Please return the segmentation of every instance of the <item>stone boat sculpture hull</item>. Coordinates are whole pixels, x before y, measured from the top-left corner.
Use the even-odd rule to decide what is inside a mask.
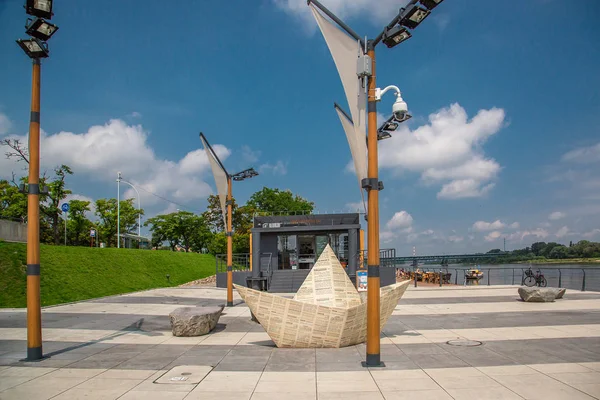
[[[267,333],[278,347],[287,348],[338,348],[362,343],[366,341],[367,311],[366,296],[361,296],[352,283],[331,248],[327,246],[293,299],[283,297],[273,294],[235,285],[238,292]],[[384,326],[409,284],[409,280],[381,288],[380,307],[380,329]]]

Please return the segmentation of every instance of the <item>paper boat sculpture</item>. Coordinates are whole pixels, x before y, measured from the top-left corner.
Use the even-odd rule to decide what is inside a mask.
[[[331,248],[327,246],[319,258],[293,299],[282,297],[277,295],[240,286],[234,285],[240,295],[267,333],[278,347],[293,348],[338,348],[362,343],[366,341],[367,311],[366,296],[361,296],[354,286]],[[380,305],[380,329],[384,326],[410,282],[405,281],[381,288]]]

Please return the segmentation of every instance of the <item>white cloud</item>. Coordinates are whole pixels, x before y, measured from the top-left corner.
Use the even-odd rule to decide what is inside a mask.
[[[469,121],[466,111],[460,105],[455,103],[430,115],[428,124],[419,127],[412,131],[405,125],[390,139],[386,140],[385,146],[380,146],[380,166],[398,171],[410,171],[420,173],[423,183],[427,185],[441,185],[441,189],[438,193],[438,198],[454,199],[485,196],[494,186],[493,182],[502,167],[493,159],[484,157],[482,146],[486,140],[502,128],[505,116],[504,110],[497,108],[480,111]]]
[[[399,8],[408,3],[408,0],[379,0],[374,7],[372,0],[322,0],[322,4],[337,16],[342,19],[350,20],[356,17],[367,17],[373,22],[379,25],[388,23],[390,18],[397,14]],[[298,17],[309,27],[313,28],[316,24],[308,6],[306,0],[273,0],[274,4],[279,8],[291,15]]]
[[[6,115],[2,113],[0,113],[0,136],[7,134],[10,130],[12,126],[12,123]]]
[[[548,217],[548,219],[553,220],[558,220],[563,218],[567,215],[565,213],[558,211],[554,211],[556,212],[552,212]]]
[[[483,238],[487,241],[490,242],[491,242],[496,240],[502,236],[502,233],[499,231],[495,231],[491,232]]]
[[[141,118],[142,116],[143,115],[139,112],[135,111],[128,115],[131,117],[134,118]]]
[[[92,126],[84,133],[61,132],[54,134],[41,133],[41,160],[42,168],[51,169],[56,165],[67,164],[74,170],[75,174],[89,177],[93,181],[115,182],[117,171],[122,171],[123,178],[134,184],[140,191],[143,208],[163,201],[145,192],[149,191],[178,202],[190,202],[207,197],[212,191],[206,180],[212,181],[209,164],[203,149],[192,150],[179,161],[159,158],[147,142],[148,133],[139,125],[129,125],[118,119],[113,119],[103,125]],[[0,171],[8,173],[20,167],[13,161],[0,161]],[[223,161],[230,155],[230,150],[218,143],[212,147]],[[125,197],[138,197],[130,187],[125,193]],[[26,142],[26,136],[21,137],[13,136]]]
[[[465,239],[464,238],[463,236],[454,235],[451,235],[447,237],[450,242],[456,243],[461,242]]]
[[[381,231],[379,235],[380,241],[383,243],[390,243],[396,238],[396,234],[394,232],[388,231]]]
[[[586,232],[582,234],[583,237],[590,238],[598,235],[599,237],[600,235],[600,229],[593,229],[593,230]]]
[[[520,226],[519,222],[515,222],[509,225],[509,227],[513,229],[518,229]]]
[[[258,170],[262,173],[270,172],[274,175],[280,175],[282,176],[287,174],[287,168],[288,162],[283,162],[282,160],[278,160],[275,164],[266,163],[261,165]]]
[[[534,236],[539,239],[544,239],[550,235],[547,230],[540,228],[536,228],[538,229],[531,230],[519,231],[514,233],[507,236],[506,237],[508,241],[516,241],[523,242],[524,239],[529,236]]]
[[[413,222],[412,216],[406,211],[402,210],[403,211],[396,212],[394,215],[386,224],[387,229],[392,230],[406,229],[411,227]]]
[[[495,222],[478,221],[473,224],[472,229],[479,232],[496,230],[504,228],[507,225],[499,220],[493,221]]]
[[[561,238],[569,234],[569,229],[567,226],[563,226],[556,232],[555,236],[559,238]]]
[[[572,162],[576,163],[585,164],[589,163],[600,162],[600,142],[595,145],[577,148],[566,153],[562,156],[562,161]]]
[[[351,202],[345,204],[346,209],[352,211],[350,212],[362,211],[364,210],[366,203],[364,206],[362,202]]]
[[[257,150],[253,150],[248,146],[243,144],[242,149],[242,159],[247,162],[253,164],[251,163],[256,163],[259,159],[261,152]]]

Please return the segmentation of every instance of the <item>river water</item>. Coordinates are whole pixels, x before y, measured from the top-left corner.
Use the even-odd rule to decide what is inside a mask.
[[[465,284],[464,271],[476,267],[484,272],[484,277],[478,281],[468,280],[467,285],[509,285],[513,284],[517,285],[521,284],[524,271],[530,267],[534,273],[539,269],[546,279],[548,287],[561,287],[569,289],[592,291],[600,291],[600,264],[588,264],[495,264],[487,265],[483,264],[476,266],[466,266],[463,264],[452,264],[447,267],[447,272],[452,274],[450,283]],[[419,267],[425,271],[439,271],[441,266],[427,265],[423,265]],[[446,268],[441,269],[446,273]]]

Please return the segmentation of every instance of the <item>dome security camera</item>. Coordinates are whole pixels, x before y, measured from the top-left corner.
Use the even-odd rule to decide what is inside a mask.
[[[397,120],[402,121],[406,118],[408,111],[407,103],[403,101],[403,100],[400,94],[398,94],[396,100],[393,105],[392,109],[394,116]]]

